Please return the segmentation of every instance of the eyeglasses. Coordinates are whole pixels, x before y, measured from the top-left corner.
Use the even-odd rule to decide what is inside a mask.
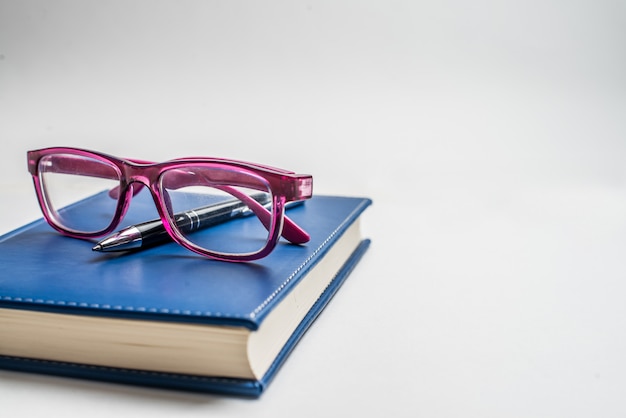
[[[229,261],[248,261],[261,258],[269,254],[276,245],[281,235],[293,243],[306,243],[310,236],[284,214],[285,204],[305,199],[312,197],[312,177],[262,165],[227,159],[192,157],[156,163],[132,159],[121,159],[103,153],[73,148],[54,147],[27,152],[28,169],[32,176],[39,203],[46,221],[56,230],[71,237],[86,239],[101,237],[114,231],[125,215],[133,197],[146,187],[151,194],[166,232],[175,242],[196,253],[215,259]],[[211,220],[209,228],[205,225],[209,211]]]

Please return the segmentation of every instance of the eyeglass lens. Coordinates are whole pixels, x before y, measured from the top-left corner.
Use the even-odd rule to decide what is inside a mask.
[[[45,202],[54,223],[71,232],[86,233],[94,233],[106,229],[113,220],[117,204],[117,197],[111,198],[107,193],[120,185],[120,176],[116,167],[109,163],[87,157],[68,154],[58,154],[43,156],[39,162],[39,170]],[[85,209],[86,200],[92,201],[89,210]]]
[[[266,182],[250,173],[207,166],[188,166],[165,171],[161,177],[161,191],[169,205],[169,216],[187,241],[200,248],[224,254],[238,254],[255,253],[265,248],[269,235],[268,230],[257,215],[259,210],[250,208],[255,202],[271,212],[272,195]]]

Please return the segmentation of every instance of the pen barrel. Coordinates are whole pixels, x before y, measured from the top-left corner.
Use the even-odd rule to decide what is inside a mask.
[[[229,201],[204,208],[200,208],[195,210],[190,210],[176,216],[175,221],[178,229],[184,233],[192,232],[196,230],[210,227],[230,220],[244,214],[244,209],[248,207],[242,201]]]
[[[148,248],[154,246],[159,245],[165,242],[172,241],[168,233],[163,226],[159,219],[159,224],[158,226],[155,221],[155,226],[151,228],[149,233],[142,234],[141,243],[141,248]]]
[[[224,203],[208,207],[177,214],[175,220],[177,229],[184,234],[219,224],[238,216],[242,216],[243,208],[247,207],[241,202],[234,202],[230,201]],[[164,227],[160,219],[151,221],[135,226],[141,234],[141,247],[146,248],[161,244],[170,240],[170,236]]]

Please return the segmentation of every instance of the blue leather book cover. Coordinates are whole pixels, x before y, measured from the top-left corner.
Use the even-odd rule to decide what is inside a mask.
[[[315,196],[304,205],[289,210],[288,216],[311,234],[311,241],[304,245],[293,245],[282,241],[268,257],[252,263],[229,263],[210,260],[192,253],[172,242],[139,252],[105,254],[90,251],[94,242],[65,237],[52,230],[42,219],[0,237],[0,308],[92,316],[244,327],[254,331],[261,325],[266,317],[326,253],[371,202],[370,199],[326,196]],[[84,365],[79,364],[0,356],[0,367],[21,370],[184,389],[258,396],[265,388],[298,340],[334,294],[368,247],[370,241],[363,239],[293,333],[263,377],[256,380],[184,375]],[[149,196],[142,200],[138,194],[124,221],[125,226],[158,217]]]

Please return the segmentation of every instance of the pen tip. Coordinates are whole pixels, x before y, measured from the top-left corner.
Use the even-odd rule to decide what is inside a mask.
[[[92,249],[94,251],[101,251],[102,249],[102,245],[100,244],[95,245]]]

